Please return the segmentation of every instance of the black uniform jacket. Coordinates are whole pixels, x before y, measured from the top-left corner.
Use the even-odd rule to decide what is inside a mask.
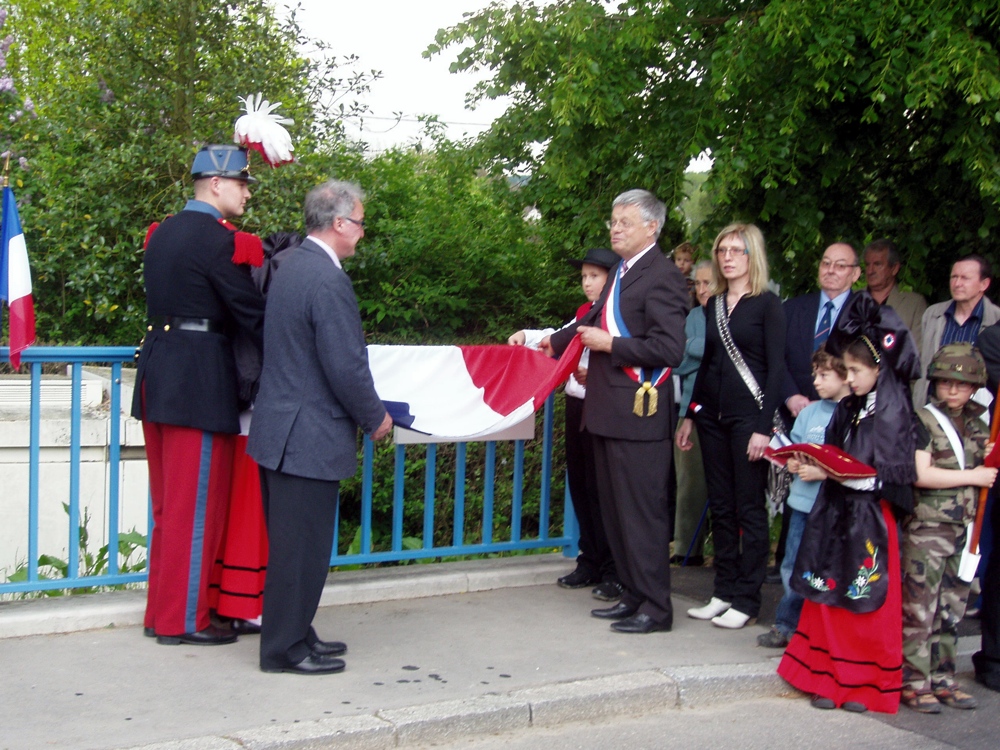
[[[264,299],[252,281],[248,266],[233,264],[234,233],[208,214],[195,211],[182,211],[164,221],[150,237],[144,256],[144,275],[148,315],[152,318],[171,316],[208,320],[221,331],[204,332],[154,326],[147,334],[140,353],[132,413],[137,419],[222,433],[239,434],[239,404],[237,374],[232,340],[239,328],[258,349],[262,346]]]

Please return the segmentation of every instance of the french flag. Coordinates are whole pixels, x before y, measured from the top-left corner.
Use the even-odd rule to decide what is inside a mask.
[[[7,301],[9,313],[10,347],[9,351],[10,363],[15,368],[20,367],[20,353],[35,342],[35,323],[30,272],[25,241],[13,191],[10,187],[4,187],[0,233],[2,244],[0,248],[0,298]]]
[[[523,346],[492,345],[482,346],[395,346],[373,345],[367,347],[370,367],[377,393],[397,426],[440,437],[456,439],[472,439],[503,430],[520,422],[540,408],[549,394],[575,371],[582,349],[577,336],[558,361]]]

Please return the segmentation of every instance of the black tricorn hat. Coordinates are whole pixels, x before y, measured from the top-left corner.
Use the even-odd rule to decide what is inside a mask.
[[[579,269],[585,264],[590,264],[609,269],[615,266],[621,259],[617,254],[610,250],[605,248],[590,248],[583,259],[570,259],[568,262],[573,266]]]

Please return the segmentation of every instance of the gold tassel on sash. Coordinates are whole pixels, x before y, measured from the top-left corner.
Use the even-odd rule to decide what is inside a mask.
[[[650,381],[644,381],[636,392],[634,400],[633,413],[637,416],[642,417],[655,415],[657,411],[658,401],[658,391]],[[648,411],[644,409],[645,396],[648,392]]]

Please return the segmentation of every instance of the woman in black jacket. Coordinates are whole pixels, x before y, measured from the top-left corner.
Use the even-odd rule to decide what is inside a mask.
[[[711,620],[718,627],[741,628],[758,615],[769,550],[768,519],[765,502],[767,466],[762,454],[770,439],[773,416],[780,403],[784,371],[785,319],[779,298],[768,290],[768,270],[764,240],[759,228],[751,224],[733,224],[720,231],[713,246],[713,277],[715,296],[707,302],[705,353],[696,378],[691,404],[675,439],[680,450],[688,450],[692,420],[697,424],[705,465],[715,553],[715,580],[713,596],[708,605],[688,610],[690,618]]]

